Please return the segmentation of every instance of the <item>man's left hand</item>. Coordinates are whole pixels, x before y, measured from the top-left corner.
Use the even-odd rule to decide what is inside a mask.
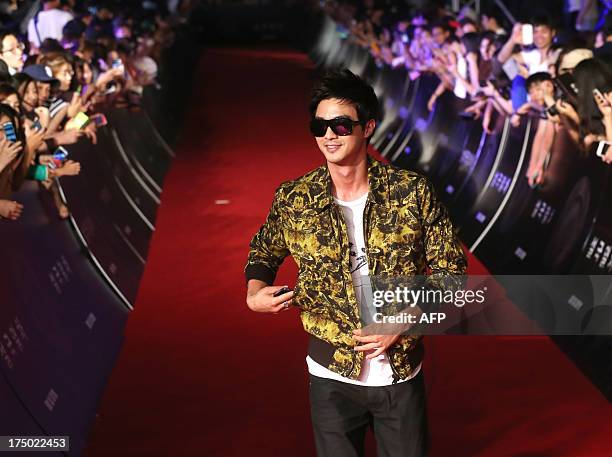
[[[353,331],[353,338],[358,342],[363,344],[355,347],[355,351],[369,351],[373,350],[375,351],[365,356],[366,359],[372,359],[382,354],[397,341],[400,335],[398,334],[394,335],[390,334],[378,335],[363,335],[363,329],[358,329]]]

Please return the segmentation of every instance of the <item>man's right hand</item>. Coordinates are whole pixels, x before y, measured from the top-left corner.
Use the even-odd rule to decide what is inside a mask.
[[[266,313],[273,313],[275,314],[288,309],[291,304],[293,295],[293,291],[290,291],[277,297],[273,297],[274,293],[286,286],[267,286],[264,282],[255,280],[249,280],[248,289],[246,301],[247,305],[252,311]]]
[[[523,45],[522,44],[522,23],[518,22],[514,24],[511,34],[510,40],[515,44]]]

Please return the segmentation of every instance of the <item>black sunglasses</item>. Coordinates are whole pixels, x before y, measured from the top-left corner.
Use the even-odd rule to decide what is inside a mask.
[[[310,132],[316,137],[324,137],[327,130],[330,127],[334,133],[339,136],[343,136],[352,135],[353,127],[355,125],[362,124],[358,121],[354,121],[347,117],[338,117],[327,120],[320,118],[315,118],[310,121]]]

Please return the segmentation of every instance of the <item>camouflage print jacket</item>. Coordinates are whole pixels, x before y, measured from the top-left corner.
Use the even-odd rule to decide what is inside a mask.
[[[354,350],[355,342],[352,338],[352,330],[361,327],[359,312],[351,277],[347,228],[341,211],[331,195],[331,181],[327,166],[322,166],[295,180],[283,183],[277,190],[267,219],[252,240],[245,272],[247,280],[258,279],[272,285],[278,269],[286,256],[291,255],[299,267],[298,279],[295,286],[293,303],[299,307],[303,327],[311,336],[309,354],[318,362],[342,376],[357,380],[359,376],[364,355]],[[437,200],[431,184],[426,178],[414,172],[400,169],[368,158],[369,191],[364,212],[364,234],[370,275],[392,276],[423,275],[429,269],[431,273],[450,274],[465,274],[466,260],[445,209]],[[395,380],[407,378],[423,359],[422,339],[411,336],[401,336],[395,344],[387,350]]]

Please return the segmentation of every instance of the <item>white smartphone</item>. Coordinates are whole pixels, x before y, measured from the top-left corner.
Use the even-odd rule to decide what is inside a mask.
[[[592,91],[595,96],[603,100],[605,105],[609,105],[608,101],[607,100],[603,95],[599,89],[595,88]]]
[[[522,27],[522,44],[525,45],[531,45],[533,42],[533,26],[530,24],[523,24]]]
[[[596,155],[599,157],[603,157],[606,153],[611,143],[607,141],[599,141],[598,144],[596,151]]]

